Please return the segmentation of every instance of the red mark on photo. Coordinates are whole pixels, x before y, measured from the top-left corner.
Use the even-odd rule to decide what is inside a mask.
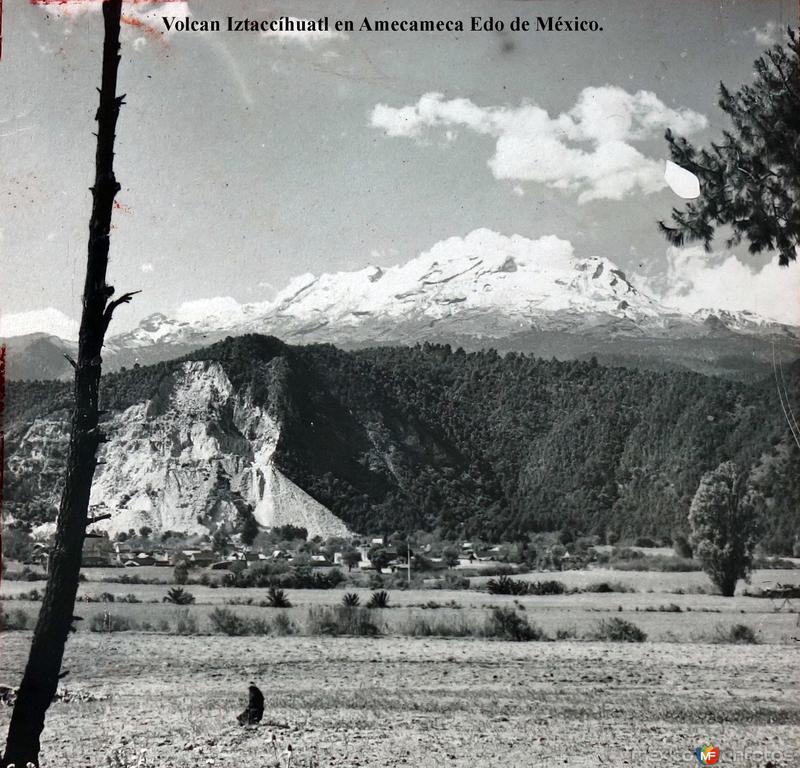
[[[70,8],[85,10],[100,10],[102,4],[106,0],[29,0],[31,5],[42,6],[53,6],[55,10],[63,11],[62,15],[67,17],[71,15]],[[137,29],[145,35],[167,47],[163,33],[138,15],[127,14],[123,12],[121,19],[121,23]],[[170,3],[186,3],[188,0],[125,0],[125,5],[166,5]],[[0,9],[2,6],[2,0],[0,0]]]

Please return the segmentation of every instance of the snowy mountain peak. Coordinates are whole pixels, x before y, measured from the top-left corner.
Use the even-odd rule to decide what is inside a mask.
[[[404,263],[391,266],[369,265],[357,270],[295,276],[271,301],[241,304],[226,296],[183,303],[172,319],[160,314],[149,317],[131,332],[112,338],[107,346],[112,353],[130,350],[139,362],[153,361],[217,341],[228,335],[255,333],[275,335],[293,343],[327,342],[348,346],[450,339],[482,345],[489,340],[506,341],[521,334],[556,334],[563,344],[564,335],[587,337],[605,342],[626,338],[691,339],[739,334],[743,337],[778,335],[797,339],[796,332],[750,313],[702,310],[689,316],[666,306],[640,290],[619,266],[606,257],[577,257],[570,242],[550,234],[533,240],[519,235],[506,236],[488,229],[476,229],[465,236],[449,237]],[[585,351],[586,342],[576,345]]]
[[[521,317],[532,317],[563,310],[609,314],[634,318],[655,316],[663,309],[652,299],[638,292],[615,263],[603,258],[581,259],[575,257],[570,243],[553,235],[533,240],[516,235],[507,237],[486,229],[478,229],[463,237],[451,237],[405,263],[387,268],[372,266],[352,272],[325,273],[317,277],[307,274],[294,279],[263,312],[247,321],[246,330],[263,330],[263,322],[278,319],[296,323],[357,324],[376,318],[406,319],[424,317],[435,320],[470,311],[494,311]]]

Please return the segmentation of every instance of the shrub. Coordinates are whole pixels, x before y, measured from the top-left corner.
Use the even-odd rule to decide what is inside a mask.
[[[527,593],[540,596],[545,595],[557,595],[564,594],[568,591],[565,585],[561,582],[554,580],[547,580],[527,584]]]
[[[186,560],[180,560],[175,566],[173,572],[173,579],[176,584],[180,585],[184,585],[187,583],[188,579],[189,566]]]
[[[252,605],[255,600],[251,597],[244,598],[240,597],[234,597],[229,599],[224,602],[228,605]],[[265,602],[262,607],[266,606]]]
[[[42,571],[35,571],[26,566],[20,571],[3,571],[3,578],[10,581],[42,581],[47,579],[47,575]]]
[[[618,560],[610,562],[610,567],[616,570],[627,571],[677,572],[690,572],[702,570],[699,563],[694,560],[682,558],[672,555],[652,555],[632,560]]]
[[[692,558],[693,552],[691,545],[685,535],[679,533],[674,536],[672,545],[675,553],[678,557],[688,559]]]
[[[380,634],[378,626],[374,623],[371,612],[368,608],[337,606],[311,606],[308,611],[308,630],[311,635],[340,635],[373,636]]]
[[[22,561],[29,561],[33,555],[33,539],[29,533],[19,528],[13,528],[6,525],[2,538],[2,555],[3,559]]]
[[[109,577],[105,579],[109,583],[114,583],[131,585],[162,584],[163,582],[156,578],[149,578],[128,574],[123,574],[116,577]]]
[[[470,579],[448,571],[436,584],[436,588],[451,590],[455,590],[470,589]]]
[[[306,541],[308,537],[308,533],[305,527],[296,526],[289,524],[275,527],[272,532],[276,540],[284,541],[301,540]]]
[[[357,607],[360,603],[360,596],[356,593],[346,593],[342,599],[342,604],[347,607]]]
[[[644,642],[647,638],[646,633],[633,623],[617,617],[601,620],[594,631],[590,633],[589,637],[594,640],[612,642]]]
[[[715,641],[721,643],[748,644],[755,644],[759,643],[756,633],[750,626],[742,624],[735,624],[727,628],[717,626],[715,632]]]
[[[33,589],[27,592],[20,593],[17,598],[19,600],[25,600],[37,602],[42,600],[44,594],[35,589]]]
[[[369,588],[373,590],[381,589],[384,585],[384,580],[381,574],[371,574],[369,580]]]
[[[367,604],[367,608],[387,608],[389,604],[389,596],[387,592],[383,590],[373,592]]]
[[[296,633],[296,628],[286,612],[277,613],[273,622],[273,628],[276,635],[283,636],[290,635]]]
[[[28,616],[22,609],[15,609],[7,613],[4,612],[2,605],[0,605],[0,631],[5,630],[11,631],[16,630],[23,630],[27,628],[28,624]]]
[[[588,585],[583,588],[583,591],[589,593],[627,593],[635,591],[632,588],[619,582],[612,582],[604,581],[602,582],[597,582]]]
[[[136,629],[135,623],[127,617],[115,615],[105,610],[102,614],[95,614],[90,621],[89,628],[91,632],[119,632],[130,631]]]
[[[639,560],[644,558],[645,556],[642,552],[626,547],[614,547],[611,554],[613,559],[622,560]]]
[[[224,585],[244,588],[255,587],[261,588],[268,587],[274,587],[286,589],[332,589],[339,585],[345,577],[338,568],[331,569],[328,573],[319,573],[306,566],[290,566],[284,562],[264,562],[237,573],[229,573],[224,576]]]
[[[216,608],[209,614],[209,618],[215,631],[219,633],[234,636],[239,636],[248,634],[248,622],[237,614],[229,609],[225,608]]]
[[[528,589],[528,585],[522,580],[515,580],[504,574],[496,578],[489,579],[486,585],[487,589],[490,594],[507,595],[523,595],[527,593]]]
[[[199,633],[197,618],[191,614],[188,609],[184,608],[178,610],[176,613],[176,633],[180,635],[195,635]]]
[[[271,625],[268,619],[256,617],[249,620],[245,620],[247,628],[246,634],[251,635],[267,635],[271,634]]]
[[[412,616],[403,628],[403,634],[415,637],[468,637],[478,634],[477,629],[462,616],[438,616],[434,617]]]
[[[258,635],[265,635],[272,634],[273,630],[276,634],[290,634],[294,631],[294,627],[286,614],[279,614],[273,623],[262,617],[257,617],[250,619],[240,616],[227,608],[215,608],[209,615],[214,631],[231,636]]]
[[[267,598],[267,607],[276,608],[287,608],[291,607],[291,603],[283,590],[273,586],[271,586],[268,591]]]
[[[187,605],[195,603],[195,596],[182,588],[184,587],[177,586],[179,587],[170,588],[167,594],[162,601],[177,605]]]
[[[640,536],[635,539],[634,545],[638,547],[645,548],[654,548],[659,546],[659,544],[651,538],[646,536]]]
[[[576,639],[578,635],[577,630],[573,627],[566,627],[562,628],[559,628],[556,633],[556,639],[561,641],[566,640]]]
[[[755,557],[753,563],[753,569],[783,569],[790,570],[796,567],[794,561],[779,557]]]
[[[480,574],[484,576],[489,576],[512,575],[517,573],[520,571],[513,566],[508,564],[499,564],[480,569]]]
[[[493,609],[492,613],[487,623],[486,630],[486,636],[507,640],[518,641],[544,640],[544,633],[537,627],[529,623],[526,617],[522,616],[510,608],[498,607]]]

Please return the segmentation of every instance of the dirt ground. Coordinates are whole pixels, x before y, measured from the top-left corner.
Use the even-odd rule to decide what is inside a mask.
[[[70,638],[65,661],[67,689],[101,698],[96,701],[69,700],[52,705],[44,734],[42,768],[69,766],[264,766],[288,765],[287,746],[293,745],[292,766],[369,767],[431,766],[461,768],[555,766],[695,766],[694,747],[709,742],[721,747],[721,766],[795,768],[800,762],[800,647],[767,645],[522,643],[454,639],[173,636],[134,633],[78,634]],[[31,632],[12,632],[0,637],[0,683],[16,682],[22,672]],[[255,680],[267,696],[266,722],[253,729],[238,728],[234,717],[244,706],[248,681]],[[11,709],[0,709],[0,728],[6,729]]]

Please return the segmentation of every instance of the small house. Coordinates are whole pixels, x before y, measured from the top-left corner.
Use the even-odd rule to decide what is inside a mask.
[[[207,567],[218,561],[217,560],[218,556],[211,550],[183,550],[181,554],[187,562],[197,567]]]
[[[155,564],[155,558],[152,553],[146,552],[139,552],[134,558],[137,563],[141,566],[147,566]]]

